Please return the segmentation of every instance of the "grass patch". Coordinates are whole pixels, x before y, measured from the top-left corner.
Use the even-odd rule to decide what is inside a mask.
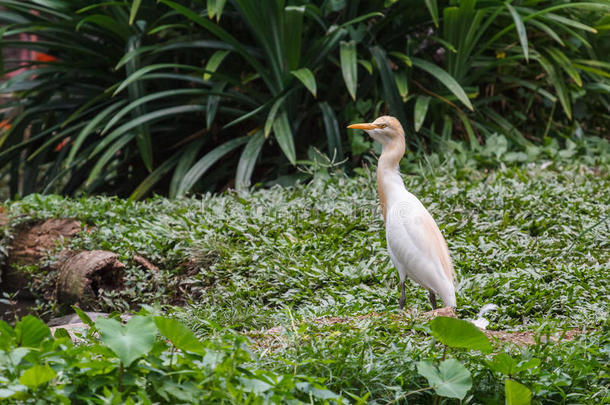
[[[387,256],[383,224],[377,204],[374,173],[366,168],[355,178],[319,173],[309,185],[210,196],[172,201],[160,198],[137,202],[101,197],[74,199],[34,196],[6,204],[13,225],[25,220],[72,216],[91,227],[70,242],[73,249],[104,249],[116,252],[127,266],[125,290],[103,295],[98,309],[122,311],[145,304],[188,304],[176,314],[187,322],[200,337],[212,338],[236,332],[250,337],[258,366],[280,373],[324,377],[328,389],[382,403],[397,399],[406,403],[426,403],[432,400],[425,380],[416,373],[416,361],[442,358],[441,346],[430,337],[425,322],[414,316],[430,309],[425,290],[412,284],[407,293],[406,314],[398,310],[398,277]],[[459,276],[458,315],[464,319],[473,318],[485,303],[495,303],[500,309],[488,315],[491,330],[533,331],[538,343],[527,348],[496,343],[496,351],[506,351],[522,362],[535,358],[542,360],[539,366],[521,371],[513,377],[533,390],[535,401],[590,403],[608,400],[608,291],[610,178],[607,165],[591,167],[553,163],[487,170],[420,170],[418,175],[405,176],[406,187],[421,199],[444,232]],[[463,362],[472,373],[474,384],[465,403],[503,403],[504,377],[486,366],[491,356],[457,350],[449,353]],[[556,344],[544,336],[574,328],[584,330],[573,341]],[[158,272],[143,269],[132,259],[138,253],[160,267]],[[44,288],[48,275],[37,286]]]

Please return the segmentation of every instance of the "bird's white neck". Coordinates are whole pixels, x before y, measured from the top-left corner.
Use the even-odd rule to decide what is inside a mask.
[[[405,143],[404,136],[391,141],[383,145],[382,153],[378,162],[377,177],[378,191],[382,210],[385,222],[387,208],[390,201],[392,189],[398,185],[404,190],[404,184],[399,172],[399,162],[405,152]]]

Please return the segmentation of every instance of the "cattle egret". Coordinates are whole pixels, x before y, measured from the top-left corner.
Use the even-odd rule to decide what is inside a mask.
[[[400,309],[404,309],[405,299],[405,280],[407,276],[429,290],[432,307],[436,309],[436,293],[441,297],[445,306],[456,307],[455,287],[454,289],[455,275],[446,242],[433,218],[416,196],[407,191],[399,172],[399,162],[405,152],[405,138],[402,126],[396,118],[389,116],[381,116],[373,122],[349,125],[350,129],[362,129],[382,145],[382,152],[378,162],[377,175],[378,192],[386,229],[386,236],[389,255],[400,276],[401,296],[399,304]]]

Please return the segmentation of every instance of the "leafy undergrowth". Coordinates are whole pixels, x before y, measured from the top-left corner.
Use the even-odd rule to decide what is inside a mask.
[[[429,376],[436,365],[417,362],[443,360],[443,346],[430,336],[429,325],[415,316],[430,309],[425,290],[412,284],[407,295],[406,313],[398,310],[397,276],[387,256],[382,220],[377,206],[374,173],[366,168],[354,179],[319,172],[309,185],[169,201],[159,197],[140,203],[101,197],[73,200],[50,196],[33,196],[7,204],[12,223],[52,217],[79,218],[90,229],[70,241],[72,249],[104,249],[117,252],[127,266],[124,290],[102,294],[98,310],[123,311],[145,304],[188,304],[174,313],[207,342],[221,342],[236,335],[248,337],[253,353],[248,367],[288,376],[310,376],[346,399],[358,397],[374,403],[431,403],[438,391],[431,388]],[[504,388],[518,382],[531,391],[534,403],[600,403],[608,400],[610,344],[608,321],[610,244],[608,239],[610,186],[607,164],[586,166],[553,163],[485,170],[420,169],[418,174],[405,177],[406,185],[429,209],[445,235],[459,276],[458,317],[472,320],[485,303],[497,304],[498,310],[487,315],[492,330],[533,332],[537,344],[526,347],[494,342],[494,353],[507,353],[516,363],[512,366],[492,366],[496,355],[452,348],[452,355],[472,374],[472,386],[465,395],[464,403],[504,403]],[[576,328],[582,331],[573,340],[554,343],[547,336]],[[132,259],[138,253],[160,267],[158,272],[142,269]],[[33,285],[42,290],[54,279],[49,275],[37,275]],[[54,305],[44,304],[40,309],[48,315]]]

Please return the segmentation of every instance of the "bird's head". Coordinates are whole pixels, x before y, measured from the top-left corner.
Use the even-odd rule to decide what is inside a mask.
[[[381,116],[371,123],[362,123],[349,125],[347,128],[354,129],[361,129],[368,133],[373,139],[379,142],[384,146],[385,146],[396,141],[404,142],[404,132],[402,126],[398,120],[391,116]]]

